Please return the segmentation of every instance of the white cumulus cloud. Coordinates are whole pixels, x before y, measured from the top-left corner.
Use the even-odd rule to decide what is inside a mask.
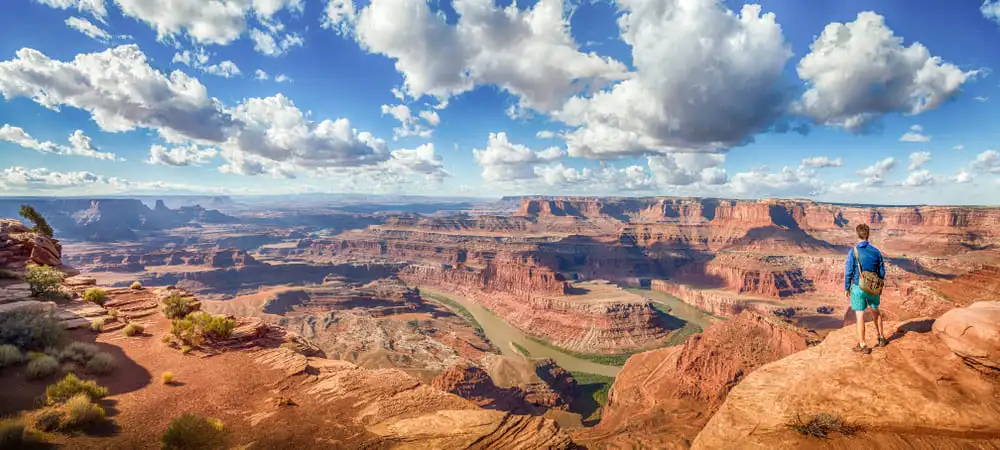
[[[908,171],[913,171],[922,168],[925,164],[931,160],[931,156],[930,152],[923,151],[921,152],[914,152],[909,155],[909,159],[910,163],[908,167]]]
[[[537,152],[523,145],[511,143],[504,132],[499,133],[490,133],[486,149],[473,149],[474,160],[483,168],[482,176],[487,181],[510,181],[536,178],[535,166],[557,161],[564,156],[564,152],[556,146]]]
[[[1000,174],[1000,152],[993,150],[987,150],[977,155],[971,166],[980,171]]]
[[[177,146],[169,149],[160,145],[151,145],[149,152],[149,156],[147,161],[152,164],[172,166],[188,166],[192,165],[199,166],[207,163],[218,155],[218,151],[214,148],[201,148],[194,144],[186,146]]]
[[[48,141],[42,142],[35,139],[21,128],[5,124],[0,129],[0,141],[7,141],[40,152],[68,156],[80,156],[104,160],[116,160],[120,159],[113,153],[99,151],[93,148],[90,137],[84,135],[82,130],[77,130],[68,137],[69,146],[62,146]]]
[[[910,131],[906,133],[900,137],[899,141],[903,142],[922,143],[930,142],[932,137],[922,134],[923,130],[922,126],[918,125],[914,125],[910,127]]]
[[[895,167],[896,161],[894,157],[888,157],[866,168],[859,171],[857,173],[865,178],[864,184],[868,186],[874,186],[881,185],[884,181],[886,175]]]
[[[105,43],[111,37],[109,33],[85,18],[77,17],[70,17],[65,20],[66,25],[86,35],[91,38]]]
[[[841,158],[832,159],[826,156],[806,158],[802,160],[800,165],[803,167],[810,167],[818,169],[820,168],[835,167],[839,167],[843,164]]]

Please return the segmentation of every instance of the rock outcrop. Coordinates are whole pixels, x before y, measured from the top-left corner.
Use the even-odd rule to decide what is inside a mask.
[[[981,362],[979,355],[997,355],[996,323],[978,322],[976,310],[995,314],[996,303],[947,313],[941,324],[934,324],[935,333],[930,333],[932,318],[885,325],[894,333],[888,346],[865,356],[852,352],[855,330],[847,328],[831,333],[821,344],[758,368],[730,391],[726,401],[693,442],[695,449],[737,448],[744,449],[805,448],[995,448],[1000,445],[1000,379],[968,366],[968,355]],[[807,437],[794,430],[791,426],[805,423],[821,414],[837,418],[850,425],[860,427],[860,432],[852,437],[834,433],[826,440]],[[976,330],[967,337],[961,335],[960,328],[966,326]],[[992,328],[994,339],[988,338]]]
[[[951,350],[968,364],[986,373],[1000,376],[1000,300],[990,302],[977,302],[966,308],[958,308],[945,313],[934,322],[933,331]]]
[[[34,232],[28,227],[19,221],[7,219],[0,219],[0,268],[17,269],[23,269],[25,265],[29,263],[39,265],[53,266],[57,267],[62,265],[62,247],[56,239]]]
[[[518,414],[528,414],[534,409],[525,402],[525,392],[519,387],[502,388],[498,387],[483,369],[468,363],[460,363],[450,368],[439,375],[431,383],[435,388],[454,394],[471,401],[484,408],[511,412]]]
[[[729,391],[748,375],[763,365],[805,349],[816,340],[815,336],[777,319],[745,311],[732,320],[720,323],[691,338],[683,345],[640,353],[631,357],[615,380],[599,424],[592,429],[574,432],[574,440],[599,447],[630,448],[686,448],[684,443],[693,439],[702,425],[722,403]]]

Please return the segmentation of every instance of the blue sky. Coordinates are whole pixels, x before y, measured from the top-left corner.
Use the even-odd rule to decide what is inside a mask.
[[[1000,204],[997,116],[1000,19],[1000,4],[976,1],[764,1],[757,4],[703,0],[622,0],[618,2],[530,2],[378,0],[363,3],[333,0],[11,0],[0,17],[0,195],[96,195],[116,193],[241,193],[349,192],[487,196],[523,194],[580,195],[690,195],[754,198],[772,196],[872,203]]]

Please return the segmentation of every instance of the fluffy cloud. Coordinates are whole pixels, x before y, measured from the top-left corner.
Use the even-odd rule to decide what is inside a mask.
[[[986,150],[978,155],[972,163],[972,167],[980,171],[1000,174],[1000,153],[995,150]]]
[[[580,127],[566,135],[570,155],[601,159],[655,152],[710,150],[740,145],[749,141],[753,135],[769,128],[784,111],[787,100],[787,91],[781,81],[782,70],[792,53],[773,14],[761,14],[760,5],[744,5],[738,16],[714,0],[652,2],[641,0],[624,0],[619,3],[625,13],[619,20],[622,37],[632,48],[632,57],[636,72],[609,91],[601,92],[589,98],[575,97],[555,117],[570,125]]]
[[[963,184],[972,182],[974,178],[972,174],[962,169],[955,178],[955,183]]]
[[[923,151],[921,152],[914,152],[909,155],[909,159],[910,163],[908,167],[908,171],[913,171],[919,169],[931,160],[931,156],[930,152]]]
[[[36,168],[32,169],[19,166],[13,166],[0,171],[0,187],[5,192],[15,192],[31,194],[42,192],[53,192],[70,189],[76,190],[80,189],[94,193],[132,193],[143,191],[162,193],[172,191],[214,193],[227,193],[226,189],[196,186],[158,181],[136,181],[115,177],[107,177],[84,171],[59,172],[43,168]]]
[[[110,38],[110,34],[101,28],[84,18],[76,17],[71,17],[65,20],[66,25],[86,35],[91,38],[105,43]]]
[[[277,83],[291,82],[292,80],[284,74],[279,74],[274,77],[274,81]]]
[[[169,140],[182,140],[186,139],[219,142],[225,140],[227,128],[232,125],[229,116],[223,112],[218,101],[208,96],[207,89],[198,80],[177,70],[166,76],[150,67],[145,56],[136,45],[123,45],[103,52],[77,55],[72,61],[64,62],[51,59],[37,50],[27,48],[18,50],[16,59],[0,62],[0,91],[7,100],[17,97],[27,97],[49,109],[58,110],[64,105],[87,111],[102,130],[112,132],[130,131],[138,127],[154,129]]]
[[[553,147],[537,152],[533,151],[525,146],[511,143],[504,132],[490,134],[486,149],[473,149],[474,160],[483,167],[482,177],[487,181],[493,182],[532,179],[536,177],[535,167],[546,163],[553,162],[563,157],[564,153],[561,149]]]
[[[841,158],[831,159],[825,155],[820,157],[814,157],[803,159],[801,162],[801,167],[810,167],[818,169],[820,168],[835,167],[839,167],[843,164]]]
[[[96,151],[91,144],[91,138],[83,134],[82,130],[77,130],[68,137],[71,146],[61,146],[48,141],[42,142],[36,140],[21,128],[5,124],[0,129],[0,141],[7,141],[39,152],[70,156],[81,156],[104,160],[117,160],[117,156],[113,153]]]
[[[250,33],[250,37],[254,43],[254,49],[260,53],[269,56],[280,56],[286,53],[293,47],[304,45],[304,39],[297,33],[288,33],[279,39],[273,34],[269,34],[259,29],[253,29]]]
[[[865,178],[863,185],[874,186],[881,185],[884,181],[886,175],[895,167],[896,161],[894,157],[889,157],[875,163],[875,164],[859,171],[857,173]]]
[[[238,38],[246,29],[246,16],[251,13],[266,25],[273,22],[273,16],[282,9],[301,12],[303,7],[302,0],[115,0],[124,15],[132,17],[144,22],[156,31],[160,40],[186,35],[192,41],[203,44],[227,44]],[[280,24],[271,26],[281,29]]]
[[[725,162],[725,155],[717,154],[681,153],[677,154],[652,155],[647,158],[649,167],[658,185],[663,186],[684,186],[699,183],[706,185],[718,185],[726,182],[726,170],[719,165]]]
[[[217,64],[208,65],[209,55],[202,47],[195,52],[187,50],[173,54],[172,62],[183,64],[210,74],[227,78],[241,75],[241,71],[235,63],[229,60],[223,61]]]
[[[802,97],[797,109],[820,123],[841,127],[856,133],[865,132],[885,114],[896,112],[913,115],[935,109],[958,93],[963,83],[975,76],[976,71],[964,72],[955,66],[931,55],[927,48],[918,42],[903,47],[903,39],[897,36],[885,25],[883,17],[873,12],[861,12],[853,23],[830,23],[811,45],[811,51],[798,64],[798,76],[809,84],[809,88]]]
[[[815,176],[815,171],[799,168],[784,167],[780,172],[772,172],[764,168],[759,168],[733,175],[730,180],[724,187],[728,191],[741,196],[770,197],[775,196],[815,196],[825,192],[825,184]]]
[[[983,16],[984,17],[995,22],[1000,23],[1000,1],[994,0],[985,0],[982,4],[980,10]]]
[[[555,137],[555,133],[553,131],[547,130],[542,130],[536,133],[536,137],[543,139],[551,139]]]
[[[352,128],[348,119],[324,120],[318,123],[307,120],[302,112],[285,96],[279,94],[269,98],[250,98],[232,110],[233,118],[240,124],[235,133],[223,146],[228,148],[277,162],[285,162],[301,167],[328,167],[332,166],[351,167],[376,164],[390,158],[384,142],[367,132],[359,132]]]
[[[200,148],[194,144],[187,146],[178,146],[169,149],[160,145],[151,145],[149,153],[148,162],[152,164],[175,166],[204,165],[214,158],[219,152],[213,148]]]
[[[913,187],[917,187],[931,185],[935,183],[936,179],[929,171],[925,170],[912,171],[907,178],[901,183],[904,186]]]
[[[255,72],[255,79],[261,81],[265,81],[269,79],[270,77],[268,73],[258,68]]]
[[[452,5],[459,16],[455,25],[449,24],[443,14],[434,14],[425,0],[375,0],[356,14],[352,5],[342,0],[330,0],[322,25],[342,31],[353,31],[353,36],[365,50],[394,59],[396,68],[404,77],[404,91],[413,98],[429,95],[444,99],[469,90],[478,84],[496,85],[519,98],[521,108],[550,111],[560,107],[565,99],[589,85],[598,86],[624,77],[625,67],[620,62],[591,53],[582,53],[570,35],[563,0],[541,0],[532,8],[522,11],[515,5],[499,9],[492,0],[455,0]]]
[[[381,110],[383,115],[390,115],[400,122],[402,126],[394,128],[394,140],[401,137],[416,136],[424,139],[431,137],[433,130],[426,126],[433,127],[440,123],[440,118],[436,112],[431,110],[420,111],[418,115],[414,115],[408,106],[401,104],[395,105],[382,105]],[[420,123],[418,119],[422,119],[424,123]]]
[[[35,0],[36,2],[53,8],[64,9],[74,8],[82,12],[88,12],[103,23],[107,13],[104,4],[105,0]]]
[[[432,143],[428,143],[413,149],[402,149],[391,151],[391,159],[384,163],[384,167],[390,170],[401,171],[405,173],[419,174],[438,182],[442,181],[444,177],[451,176],[448,172],[444,170],[442,160],[439,156],[435,154],[435,148]]]
[[[914,125],[910,127],[910,131],[906,133],[900,137],[899,141],[904,142],[921,143],[925,143],[931,141],[931,137],[922,134],[923,128],[919,125]]]

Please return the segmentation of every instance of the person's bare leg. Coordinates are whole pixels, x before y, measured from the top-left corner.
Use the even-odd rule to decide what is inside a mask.
[[[864,315],[864,311],[855,311],[857,324],[857,334],[858,338],[859,346],[865,346],[865,330]]]
[[[872,309],[873,313],[874,322],[879,338],[884,338],[885,336],[883,328],[883,319],[880,311],[876,309]]]

